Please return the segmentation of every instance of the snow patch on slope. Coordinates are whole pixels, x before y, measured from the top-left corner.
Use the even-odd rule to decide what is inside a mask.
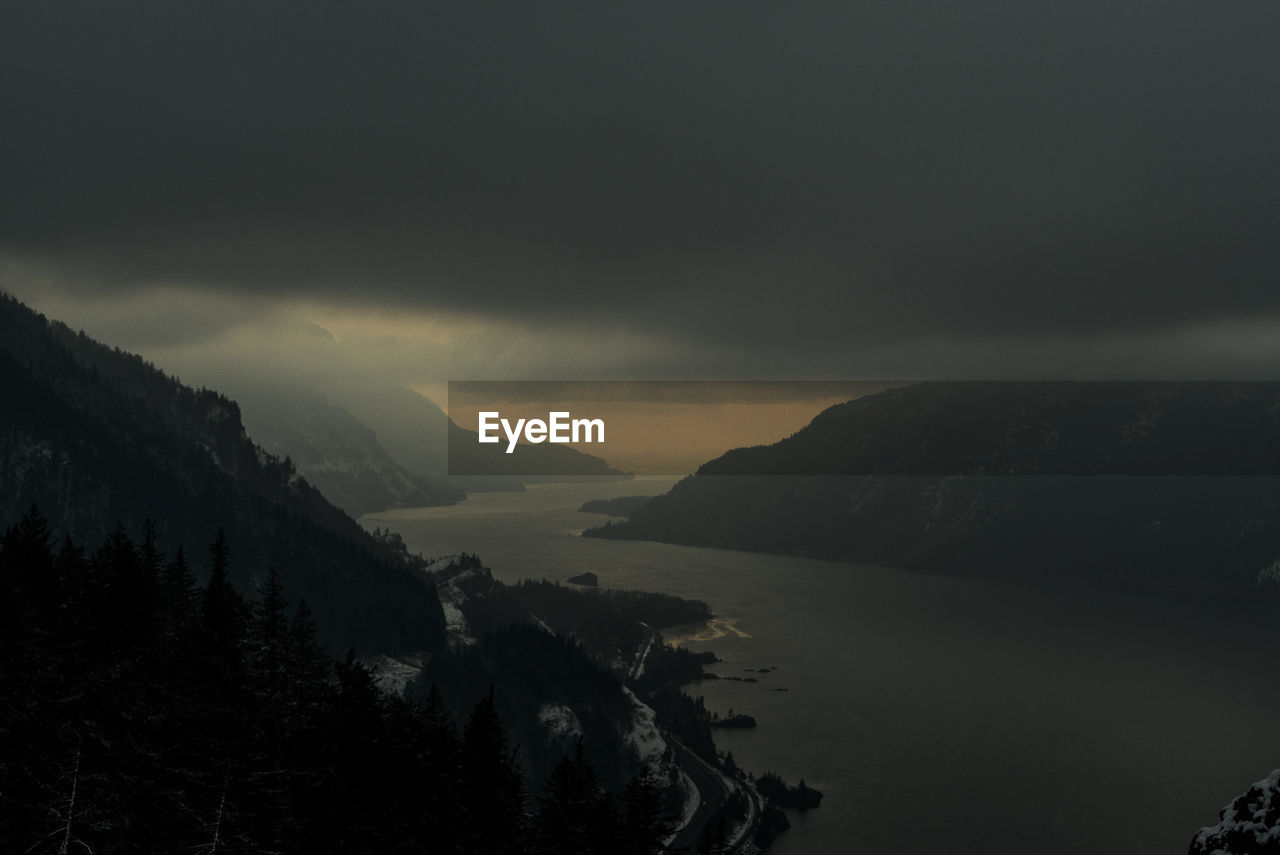
[[[416,678],[423,666],[422,658],[409,656],[397,658],[384,655],[363,658],[363,663],[374,670],[373,679],[378,688],[385,693],[395,696],[400,696],[409,682]]]
[[[692,822],[701,804],[701,794],[694,782],[685,771],[679,769],[679,788],[682,799],[682,813],[679,824],[664,842],[669,846],[682,830]]]
[[[633,707],[631,719],[628,730],[622,734],[624,741],[634,748],[639,759],[644,765],[655,771],[661,771],[662,762],[668,751],[668,746],[657,725],[653,709],[646,705],[628,688],[624,686],[622,691],[631,703]]]
[[[463,644],[473,644],[477,640],[469,634],[469,629],[461,607],[471,594],[482,595],[494,586],[491,571],[483,566],[475,556],[461,555],[451,555],[431,559],[424,567],[436,581],[437,591],[444,613],[448,634],[456,641]]]
[[[538,719],[554,739],[565,740],[576,739],[582,736],[584,732],[581,723],[572,709],[562,704],[545,704],[538,709]]]
[[[1259,571],[1256,575],[1256,582],[1258,587],[1262,587],[1268,582],[1280,584],[1280,559],[1278,559],[1268,566]]]
[[[1276,769],[1266,778],[1257,782],[1245,793],[1237,797],[1221,811],[1219,824],[1202,828],[1193,839],[1190,851],[1191,855],[1248,855],[1255,853],[1280,851],[1280,769]]]

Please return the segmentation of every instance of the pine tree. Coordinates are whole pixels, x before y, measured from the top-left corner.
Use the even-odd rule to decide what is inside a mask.
[[[325,778],[308,812],[312,837],[330,851],[376,852],[385,827],[379,821],[387,812],[387,787],[396,777],[386,768],[386,759],[392,752],[388,745],[383,703],[370,670],[358,661],[353,650],[349,650],[345,658],[334,664],[335,682],[327,726],[328,756],[323,760],[331,771]]]
[[[616,855],[624,850],[621,824],[616,800],[607,792],[601,792],[589,809],[587,818],[589,851],[602,855]]]
[[[301,597],[289,628],[288,650],[295,697],[303,704],[314,702],[323,694],[333,670],[333,661],[317,640],[318,626],[305,599]]]
[[[144,521],[143,532],[143,541],[139,551],[139,555],[144,575],[154,580],[158,580],[161,575],[165,556],[158,546],[155,522],[149,518]]]
[[[665,840],[672,830],[672,825],[664,809],[663,790],[650,771],[646,770],[628,780],[622,796],[622,817],[623,837],[626,855],[649,855],[663,851]]]
[[[333,702],[334,716],[333,750],[338,768],[350,777],[357,774],[365,765],[369,755],[374,749],[383,729],[383,711],[382,700],[371,671],[357,660],[354,649],[349,649],[344,660],[335,663],[336,682]]]
[[[6,532],[0,543],[0,583],[11,592],[1,608],[0,619],[5,627],[15,627],[23,617],[23,613],[30,612],[35,620],[32,627],[51,628],[57,617],[63,594],[55,569],[52,548],[53,539],[49,533],[47,521],[34,503],[17,523]]]
[[[259,775],[250,778],[257,838],[261,841],[284,845],[284,818],[288,811],[289,742],[295,727],[294,714],[295,710],[289,677],[289,649],[290,643],[283,591],[276,573],[271,569],[253,605],[248,631],[246,666],[252,701],[251,725]]]
[[[460,844],[460,825],[457,808],[457,781],[459,774],[460,742],[450,712],[436,684],[432,682],[425,703],[412,707],[414,742],[422,780],[417,807],[424,828],[429,829],[429,836],[440,852],[456,851]]]
[[[89,616],[96,613],[97,598],[90,596],[92,587],[88,561],[83,548],[73,542],[69,536],[65,536],[54,562],[55,574],[65,595],[60,610],[60,618],[58,624],[60,645],[76,648],[82,645],[91,621]]]
[[[209,550],[211,558],[213,576],[221,576],[225,578],[230,564],[231,552],[226,540],[225,529],[219,527],[214,540],[210,545]]]
[[[286,603],[278,576],[274,569],[270,569],[266,581],[260,586],[258,599],[253,603],[249,634],[248,666],[259,690],[264,694],[269,705],[278,704],[285,689],[285,676],[288,666],[290,641],[288,624],[285,615]]]
[[[171,651],[184,650],[191,641],[190,635],[193,631],[199,597],[195,577],[186,559],[184,549],[179,547],[171,561],[167,562],[161,572],[158,587],[158,598],[162,640]]]
[[[205,589],[202,601],[203,636],[206,663],[213,671],[213,675],[225,689],[235,692],[243,687],[243,662],[242,639],[244,635],[247,608],[243,599],[230,583],[227,573],[230,557],[223,529],[219,529],[215,540],[210,548],[212,567],[210,580]]]
[[[48,700],[56,690],[50,671],[49,635],[39,630],[42,620],[30,597],[31,588],[38,585],[42,573],[54,574],[47,525],[35,507],[0,539],[0,672],[3,676],[3,690],[0,695],[0,792],[4,793],[4,808],[0,810],[0,840],[23,841],[45,834],[46,807],[55,803],[58,792],[52,781],[56,765],[51,760],[60,747],[58,736],[51,725]]]
[[[154,603],[155,579],[151,576],[138,548],[122,525],[118,524],[91,560],[92,574],[98,580],[100,601],[98,606],[105,618],[106,640],[116,648],[129,648],[147,645],[154,640]]]
[[[461,808],[467,812],[463,833],[463,852],[467,855],[516,855],[523,851],[525,805],[523,780],[513,755],[508,750],[504,728],[495,708],[492,688],[489,695],[477,703],[463,732],[461,762]]]
[[[444,773],[440,777],[447,787],[440,795],[446,800],[448,796],[448,785],[459,762],[460,743],[450,712],[437,685],[432,682],[425,703],[418,708],[418,716],[423,737],[423,758],[428,767]]]
[[[585,758],[582,740],[579,739],[573,755],[562,757],[553,769],[541,793],[535,824],[535,836],[537,851],[542,855],[574,855],[595,851],[595,838],[599,836],[597,808],[602,796],[598,780]]]
[[[719,855],[724,852],[724,844],[726,836],[726,829],[723,815],[716,817],[715,823],[708,821],[703,827],[697,846],[697,852],[701,855]]]

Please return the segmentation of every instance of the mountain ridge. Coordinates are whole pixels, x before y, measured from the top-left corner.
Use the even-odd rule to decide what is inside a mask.
[[[274,568],[287,588],[306,598],[332,645],[356,644],[373,649],[428,649],[444,643],[443,614],[433,587],[323,496],[288,464],[255,446],[242,425],[238,404],[215,391],[189,388],[135,355],[99,343],[37,313],[7,295],[0,295],[0,395],[8,404],[0,414],[0,518],[13,520],[36,503],[55,529],[81,541],[98,542],[120,522],[136,533],[149,518],[162,545],[208,543],[222,527],[232,554],[231,575],[238,588],[250,590]]]
[[[924,383],[883,392],[829,408],[793,436],[772,445],[730,451],[631,515],[585,534],[596,537],[658,540],[682,544],[813,556],[943,573],[1046,579],[1173,590],[1273,591],[1280,539],[1280,384]]]
[[[415,507],[453,504],[466,498],[466,492],[447,478],[416,473],[394,460],[385,448],[376,432],[344,407],[330,400],[326,394],[301,388],[284,388],[278,383],[268,388],[236,387],[236,398],[241,406],[246,428],[264,449],[280,458],[288,457],[299,472],[328,499],[353,517],[397,507]]]

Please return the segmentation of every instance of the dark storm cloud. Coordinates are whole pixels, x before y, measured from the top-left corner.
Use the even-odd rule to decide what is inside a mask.
[[[97,288],[175,281],[243,290],[559,322],[633,324],[740,346],[836,348],[848,337],[1082,335],[1171,328],[1218,317],[1280,314],[1280,108],[1280,5],[1273,2],[896,2],[808,5],[769,3],[520,4],[164,3],[7,4],[0,14],[1,250],[89,273]]]

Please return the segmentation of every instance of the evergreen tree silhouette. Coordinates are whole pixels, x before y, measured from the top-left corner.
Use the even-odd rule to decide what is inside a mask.
[[[663,843],[672,830],[672,824],[664,809],[662,790],[653,775],[647,770],[636,775],[629,780],[622,794],[622,839],[624,846],[621,851],[628,855],[649,855],[663,851]]]
[[[538,852],[542,855],[565,855],[595,851],[599,820],[597,808],[603,794],[594,772],[585,759],[582,740],[579,739],[572,755],[565,756],[557,763],[543,788],[535,821],[535,839]]]
[[[464,855],[514,855],[523,851],[525,801],[523,780],[513,755],[508,749],[504,728],[496,711],[492,687],[489,695],[478,702],[472,712],[462,735],[460,806],[466,813],[462,844]]]

